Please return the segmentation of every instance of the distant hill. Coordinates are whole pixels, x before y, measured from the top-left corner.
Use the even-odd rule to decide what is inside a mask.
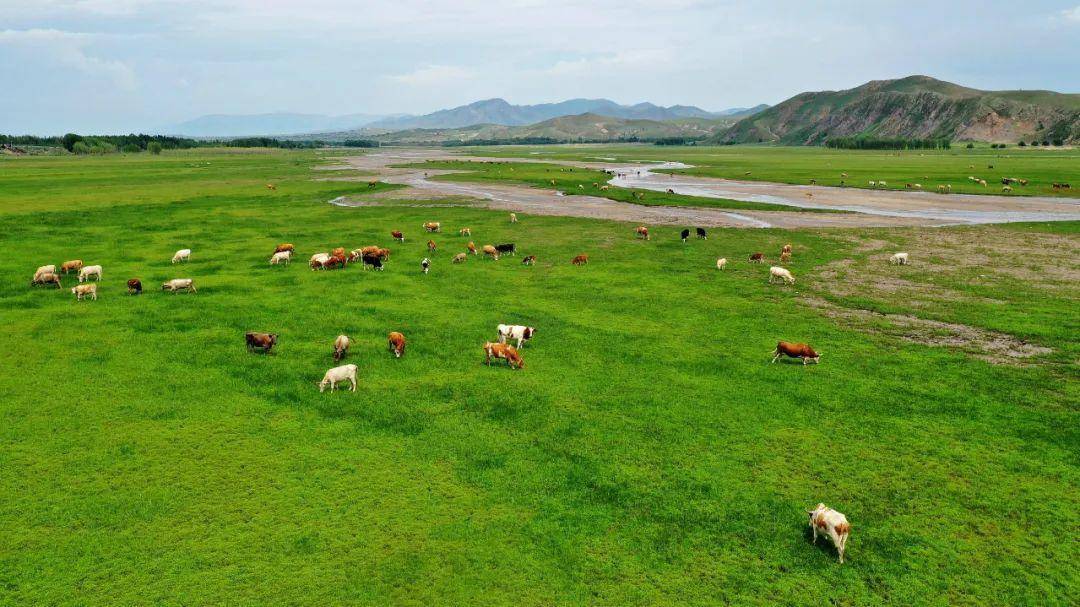
[[[819,145],[830,137],[865,135],[883,137],[927,138],[1014,143],[1022,140],[1060,140],[1073,143],[1080,142],[1080,95],[1041,91],[985,91],[968,88],[924,76],[912,76],[900,79],[873,81],[849,90],[801,93],[777,105],[745,118],[712,140],[718,143],[774,142],[795,145]]]
[[[220,137],[294,134],[344,130],[362,127],[375,121],[388,118],[384,115],[353,114],[338,116],[292,113],[270,113],[253,115],[228,115],[222,114],[206,115],[192,120],[158,129],[163,134],[197,137]]]

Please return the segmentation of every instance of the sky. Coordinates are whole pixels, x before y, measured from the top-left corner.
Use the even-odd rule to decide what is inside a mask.
[[[43,134],[151,131],[205,114],[253,114],[284,111],[323,114],[425,113],[496,96],[517,104],[604,97],[623,103],[689,104],[711,110],[777,103],[801,91],[847,89],[870,80],[923,74],[980,89],[1044,89],[1080,93],[1080,0],[813,1],[586,0],[418,1],[366,2],[333,0],[0,0],[0,133]]]

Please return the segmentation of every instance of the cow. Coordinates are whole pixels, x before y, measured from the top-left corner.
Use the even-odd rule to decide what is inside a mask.
[[[1007,185],[1002,187],[1002,192],[1005,193],[1011,193],[1014,189],[1010,186]]]
[[[76,272],[82,269],[84,265],[83,261],[79,259],[62,262],[60,269],[61,273],[66,274],[70,272]]]
[[[324,392],[327,385],[329,385],[332,393],[336,388],[336,383],[347,381],[351,383],[351,391],[355,392],[357,383],[356,378],[358,366],[354,364],[349,364],[329,369],[318,384],[320,393]]]
[[[322,268],[324,263],[329,260],[330,256],[328,253],[315,253],[310,259],[309,264],[312,270],[314,271]]]
[[[788,284],[795,284],[795,279],[791,272],[782,267],[776,266],[772,266],[770,269],[769,283],[780,282]]]
[[[185,262],[189,261],[191,253],[191,249],[181,249],[176,252],[172,258],[171,263]]]
[[[428,232],[432,232],[432,233],[441,231],[441,222],[425,222],[422,227]]]
[[[878,182],[870,180],[872,181],[868,181],[868,183],[869,187],[873,188],[877,186],[877,183]]]
[[[422,273],[426,275],[429,271],[430,263],[430,259],[424,257],[421,262]]]
[[[496,250],[501,254],[516,255],[516,248],[515,244],[511,243],[505,243],[501,244],[495,245]]]
[[[720,270],[724,270],[726,267],[727,263],[727,259],[725,258],[718,258],[716,264],[717,269]]]
[[[463,237],[467,236],[471,236],[471,229],[467,227],[459,229],[459,235]]]
[[[351,339],[343,334],[336,337],[333,343],[333,361],[338,362],[344,358],[351,344]]]
[[[878,183],[878,187],[884,188],[887,187],[887,183],[884,181],[880,181],[879,179]]]
[[[287,251],[276,252],[272,256],[269,261],[270,265],[277,265],[283,263],[286,265],[290,264],[292,252],[287,250]]]
[[[842,178],[849,178],[849,174],[845,172],[842,172],[841,175]]]
[[[649,229],[645,226],[638,226],[635,230],[636,235],[646,240],[650,240]]]
[[[609,186],[607,185],[603,185],[599,187],[600,192],[601,191],[605,191],[609,190]]]
[[[1028,185],[1029,181],[1026,179],[1018,179],[1018,181],[1019,185],[1024,186]]]
[[[524,343],[532,339],[536,332],[536,328],[520,325],[513,325],[499,324],[497,327],[498,343],[505,344],[509,338],[517,341],[516,348],[521,349]]]
[[[465,261],[467,257],[467,253],[457,253],[452,259],[452,263],[461,263]]]
[[[370,266],[376,270],[382,271],[383,267],[382,258],[377,255],[363,255],[361,259],[362,261],[362,267],[365,271]]]
[[[136,278],[132,278],[127,281],[127,290],[128,294],[133,295],[138,295],[142,293],[142,285],[141,280]]]
[[[696,235],[698,239],[707,239],[706,229],[699,227],[698,227],[694,230],[696,231]]]
[[[193,293],[197,293],[193,280],[189,278],[181,278],[179,279],[174,279],[164,282],[161,287],[162,291],[169,291],[175,294],[182,290],[183,290]]]
[[[406,340],[403,334],[395,331],[388,334],[388,350],[393,352],[396,358],[400,358],[404,354],[406,346]]]
[[[1063,183],[1055,182],[1051,184],[1053,190],[1064,190],[1071,189],[1071,185],[1068,183]]]
[[[675,193],[675,191],[671,188],[667,188],[666,191],[666,193],[670,195],[674,195]]]
[[[890,265],[908,265],[909,261],[909,257],[908,253],[904,252],[900,252],[893,254],[890,258]]]
[[[749,256],[748,261],[751,263],[764,263],[765,260],[763,252],[754,252]]]
[[[490,365],[492,359],[504,359],[511,368],[521,369],[524,365],[523,361],[515,348],[507,344],[499,343],[485,342],[483,346],[485,354],[485,364]]]
[[[276,246],[274,252],[277,253],[286,251],[291,252],[295,252],[295,246],[291,243],[283,243]]]
[[[35,271],[34,276],[35,281],[39,276],[44,274],[49,273],[55,274],[57,272],[55,264],[50,264],[41,266]]]
[[[535,264],[536,259],[536,255],[531,255],[524,257],[522,261],[522,265],[530,266]]]
[[[391,232],[392,238],[395,240],[403,243],[405,239],[403,233],[400,231],[396,231],[396,230]]]
[[[346,253],[344,247],[335,247],[331,252],[331,257],[345,257]]]
[[[782,253],[791,253],[793,249],[792,250],[792,246],[790,243],[784,245],[781,250]]]
[[[467,245],[467,247],[468,251],[475,255],[477,254],[477,249],[474,242],[470,241]]]
[[[976,182],[980,185],[984,187],[988,187],[986,186],[988,185],[985,179],[980,179]]]
[[[334,255],[322,262],[321,266],[325,269],[344,268],[347,262],[346,257]]]
[[[429,240],[427,243],[427,247],[429,251],[429,253],[433,254],[436,250],[437,246],[435,242],[433,240]]]
[[[368,181],[368,186],[369,188],[374,187],[378,184],[378,180],[374,180],[374,179]]]
[[[484,245],[482,248],[483,253],[490,258],[497,261],[499,259],[500,255],[497,249],[492,245]]]
[[[688,239],[690,235],[690,231],[689,229],[685,229],[681,231],[680,236],[681,240],[685,243]]]
[[[76,295],[77,301],[81,301],[87,296],[96,301],[97,297],[97,284],[93,283],[88,284],[79,284],[72,288],[71,292]]]
[[[266,183],[266,188],[269,190],[276,191],[277,188],[275,184],[268,183],[267,185]]]
[[[87,281],[92,277],[100,281],[102,277],[102,265],[93,265],[91,266],[84,266],[79,272],[78,278],[80,283]]]
[[[31,286],[42,285],[55,284],[58,289],[62,288],[61,280],[59,275],[53,272],[44,272],[35,275],[30,284]]]
[[[588,254],[579,254],[572,259],[571,264],[577,266],[584,265],[588,265]]]
[[[278,339],[278,335],[273,333],[247,332],[245,335],[246,347],[249,352],[253,352],[257,349],[261,349],[265,353],[269,353],[273,347],[277,344]]]
[[[812,347],[807,344],[782,341],[778,341],[776,348],[772,353],[774,355],[771,362],[774,363],[782,356],[801,359],[804,366],[810,361],[819,364],[820,354],[814,351]]]
[[[780,258],[780,263],[786,263],[790,261],[791,257],[791,253],[787,251],[785,251],[781,253]]]
[[[816,545],[819,531],[830,539],[837,550],[840,564],[844,563],[844,554],[846,550],[846,544],[850,531],[850,526],[845,516],[841,513],[828,507],[820,502],[813,510],[808,510],[809,524],[813,531],[813,540]]]
[[[510,215],[510,223],[517,223],[518,219],[516,213],[511,212]]]

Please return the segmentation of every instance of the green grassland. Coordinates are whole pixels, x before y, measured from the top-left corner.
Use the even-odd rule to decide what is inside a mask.
[[[340,208],[325,202],[343,194],[364,196],[390,187],[311,179],[324,157],[315,152],[225,153],[202,150],[149,157],[15,159],[0,162],[0,343],[0,605],[245,604],[557,605],[752,604],[843,605],[1076,605],[1080,490],[1076,360],[1076,282],[1058,276],[984,306],[991,285],[974,285],[968,274],[929,271],[918,263],[948,264],[916,249],[904,280],[952,293],[917,304],[920,315],[1010,332],[1055,350],[1023,364],[989,364],[958,349],[924,346],[838,321],[802,304],[813,293],[842,306],[899,308],[892,294],[862,285],[854,293],[829,288],[826,275],[839,263],[849,272],[890,272],[864,245],[878,240],[910,247],[946,233],[909,230],[712,230],[708,241],[679,242],[676,227],[655,229],[652,242],[636,240],[628,224],[526,215],[509,225],[505,213],[467,207],[425,208],[407,200],[386,207]],[[972,228],[964,234],[986,240],[988,276],[1036,237],[1074,246],[1080,226],[1073,224]],[[34,267],[73,258],[105,266],[98,301],[76,303],[71,292],[27,287]],[[480,346],[502,321],[537,326],[521,371],[483,366]],[[386,271],[310,271],[302,262],[314,251],[381,243],[394,251]],[[804,511],[821,500],[846,513],[853,529],[844,566],[826,543],[811,544]],[[361,368],[358,391],[319,394],[315,384],[332,364],[330,342],[341,332],[356,340],[348,360]],[[515,258],[448,263],[465,245],[455,229],[469,225],[476,243],[512,242],[539,262],[526,268]],[[776,251],[787,241],[795,246],[795,288],[766,284],[767,268],[742,261],[750,250]],[[824,353],[819,366],[768,363],[776,339],[807,341]],[[245,352],[242,334],[250,329],[279,332],[280,345],[270,356]],[[428,219],[444,223],[430,275],[420,275]],[[163,295],[155,285],[172,277],[193,277],[199,294]],[[299,261],[288,267],[267,266],[274,244],[295,242]],[[403,331],[410,343],[402,360],[385,352],[385,335]],[[189,265],[172,266],[169,257],[182,246],[194,249]],[[138,276],[148,292],[127,297],[124,281]],[[577,252],[591,255],[587,267],[568,264]],[[393,228],[406,231],[405,244],[390,242]],[[727,272],[714,269],[718,255],[731,259]]]
[[[886,181],[888,189],[906,189],[907,184],[922,184],[924,190],[934,191],[938,185],[951,185],[955,194],[1001,194],[1001,177],[1029,179],[1029,186],[1015,186],[1012,195],[1030,195],[1080,197],[1080,149],[1009,148],[1002,150],[981,146],[973,149],[955,148],[951,150],[877,151],[834,150],[816,147],[733,146],[667,146],[627,145],[621,146],[575,145],[570,146],[505,146],[468,150],[494,157],[563,160],[634,162],[678,161],[695,167],[675,171],[689,175],[800,184],[808,184],[812,178],[820,185],[856,187],[867,188],[869,181]],[[1072,190],[1052,190],[1053,182],[1071,183]],[[969,176],[985,179],[989,186],[984,187],[970,181]]]

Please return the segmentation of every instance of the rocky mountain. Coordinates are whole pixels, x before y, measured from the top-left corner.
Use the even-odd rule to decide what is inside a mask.
[[[1015,143],[1021,140],[1060,140],[1073,143],[1080,142],[1080,95],[1041,91],[985,91],[969,88],[923,76],[912,76],[900,79],[873,81],[849,90],[801,93],[777,105],[745,118],[712,140],[718,143],[773,142],[794,145],[819,145],[830,137],[866,135],[880,137],[928,138]]]

